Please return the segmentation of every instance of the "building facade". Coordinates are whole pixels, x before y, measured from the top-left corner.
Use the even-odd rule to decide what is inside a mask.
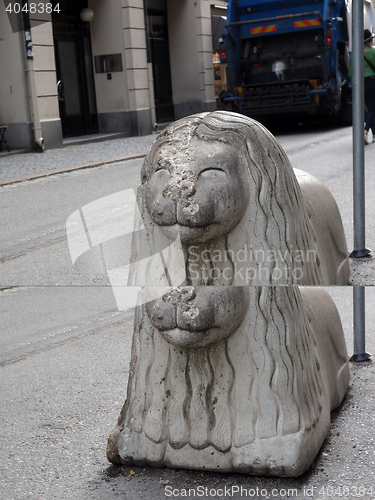
[[[214,5],[208,0],[53,0],[38,11],[40,3],[28,4],[28,13],[17,13],[16,2],[10,2],[15,10],[6,12],[6,2],[0,4],[0,125],[8,125],[7,139],[12,149],[52,148],[61,146],[64,137],[96,133],[121,133],[128,136],[150,134],[156,124],[174,120],[190,114],[216,109],[211,22],[212,11],[224,7],[227,2],[220,0]]]

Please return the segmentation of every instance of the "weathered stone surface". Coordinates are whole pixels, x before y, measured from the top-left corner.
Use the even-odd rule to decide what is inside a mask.
[[[287,157],[273,136],[260,123],[238,114],[218,111],[190,116],[174,123],[165,129],[153,144],[145,160],[138,196],[141,217],[135,229],[146,228],[135,242],[134,261],[139,257],[139,248],[148,249],[150,255],[155,255],[174,241],[181,242],[186,270],[184,281],[174,282],[165,278],[169,273],[155,272],[155,266],[150,264],[147,271],[135,263],[130,283],[142,285],[206,285],[347,284],[349,277],[348,253],[341,218],[336,204],[329,190],[316,179],[300,171],[295,175]]]
[[[145,160],[138,194],[139,214],[135,223],[129,285],[143,285],[136,310],[127,398],[117,425],[109,437],[107,456],[114,463],[160,466],[283,476],[298,476],[309,468],[330,428],[330,411],[341,403],[347,389],[349,377],[348,359],[339,315],[331,298],[323,288],[274,285],[345,284],[349,276],[347,249],[339,211],[331,194],[318,180],[300,170],[294,173],[285,154],[270,133],[257,122],[236,113],[214,112],[188,117],[169,126],[153,144]]]
[[[172,289],[169,293],[154,301],[146,302],[146,310],[153,326],[159,330],[162,337],[171,344],[177,347],[190,347],[194,348],[205,347],[218,342],[232,335],[241,324],[248,308],[248,287],[182,287]]]
[[[147,305],[139,305],[136,313],[127,399],[116,427],[109,437],[107,456],[114,463],[144,465],[263,474],[295,476],[302,474],[314,459],[330,427],[330,411],[342,401],[348,386],[349,372],[345,343],[339,316],[330,296],[322,288],[274,287],[182,287],[170,290],[163,298]],[[144,296],[140,302],[148,302]]]

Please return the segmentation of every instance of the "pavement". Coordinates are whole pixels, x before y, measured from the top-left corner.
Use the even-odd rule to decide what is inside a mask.
[[[342,405],[332,413],[331,427],[320,451],[309,470],[298,478],[283,478],[148,467],[116,467],[108,463],[105,455],[107,438],[115,425],[125,398],[131,353],[130,349],[133,325],[131,314],[118,312],[97,318],[85,318],[83,324],[74,323],[74,337],[59,331],[54,343],[40,344],[39,349],[1,367],[0,442],[0,500],[11,500],[161,500],[184,497],[209,499],[254,498],[270,500],[283,498],[324,500],[339,499],[372,499],[375,495],[374,417],[375,411],[375,364],[372,360],[361,363],[350,363],[351,379],[347,395]],[[42,295],[54,293],[56,301],[54,316],[63,315],[67,304],[55,295],[68,291],[39,288],[3,291],[0,303],[0,326],[4,317],[15,317],[13,330],[17,334],[19,309],[13,298],[15,294],[22,294],[22,307],[30,317],[30,324],[41,320],[46,329],[52,327],[43,318],[51,320]],[[330,287],[330,292],[339,310],[350,355],[352,351],[353,324],[352,317],[352,287]],[[375,354],[375,338],[371,326],[375,324],[375,287],[366,287],[368,334],[368,350]],[[103,300],[103,308],[107,303],[104,287],[90,287],[85,293],[94,310],[98,300]],[[71,288],[72,300],[82,289]]]
[[[111,138],[111,134],[99,136],[92,138],[86,136],[86,140],[81,138],[65,140],[63,148],[46,150],[42,153],[31,152],[16,154],[0,152],[0,185],[12,183],[82,168],[89,168],[101,165],[137,158],[144,156],[157,135],[157,132],[149,135],[137,137]]]

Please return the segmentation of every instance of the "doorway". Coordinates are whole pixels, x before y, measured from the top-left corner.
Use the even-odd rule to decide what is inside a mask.
[[[91,47],[89,23],[84,23],[79,16],[80,11],[86,6],[87,2],[74,2],[64,1],[65,11],[52,18],[57,78],[57,86],[60,116],[62,125],[63,137],[70,137],[98,132],[98,124]]]
[[[147,0],[147,28],[149,49],[151,57],[153,73],[156,119],[158,123],[174,121],[174,108],[173,104],[171,75],[169,49],[168,30],[166,0]]]

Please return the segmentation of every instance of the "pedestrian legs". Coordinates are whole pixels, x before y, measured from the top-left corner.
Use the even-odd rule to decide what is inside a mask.
[[[375,78],[369,77],[371,78],[365,78],[365,101],[367,108],[367,112],[365,128],[367,131],[371,128],[372,132],[375,133]]]

